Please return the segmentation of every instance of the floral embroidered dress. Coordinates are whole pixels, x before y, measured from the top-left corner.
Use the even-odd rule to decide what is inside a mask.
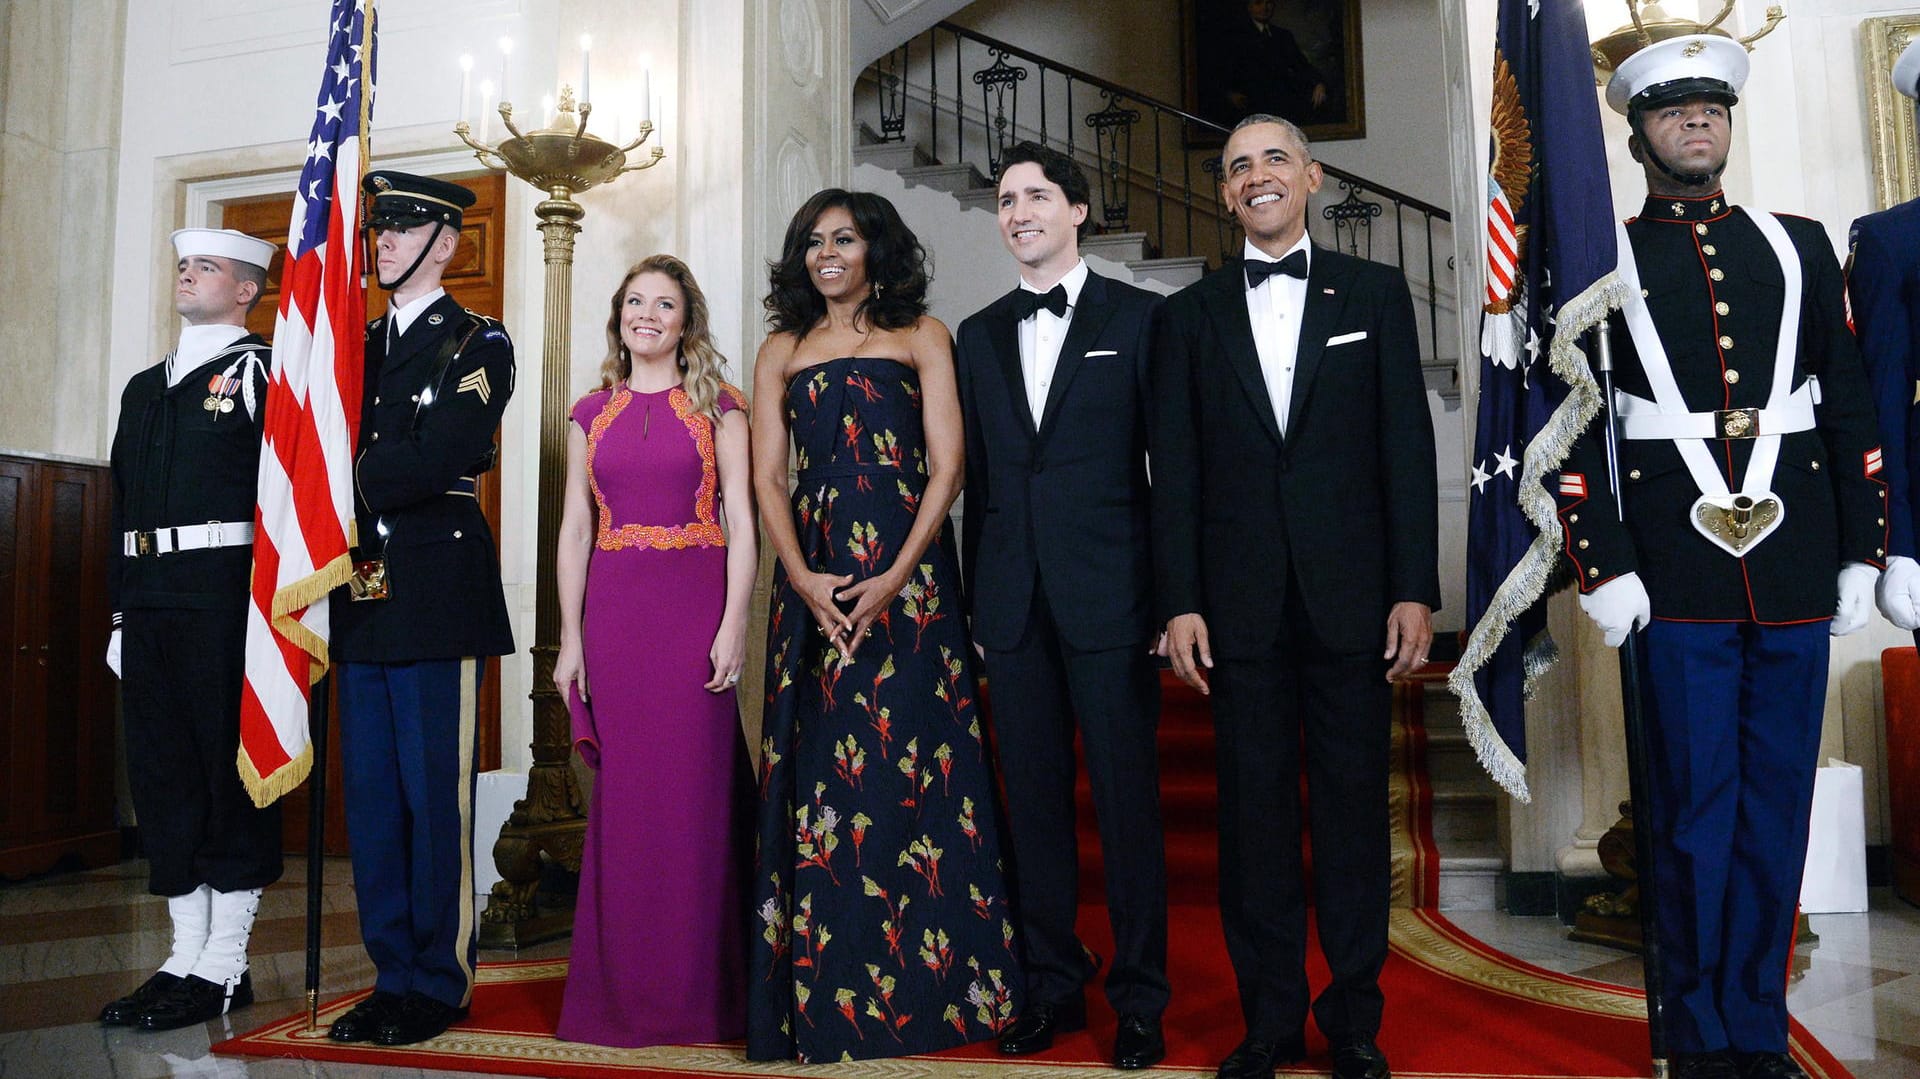
[[[1015,1018],[1021,984],[1000,856],[995,783],[978,713],[972,649],[962,621],[957,563],[950,529],[943,529],[851,662],[830,645],[778,566],[771,601],[758,847],[754,875],[755,930],[750,961],[748,1057],[822,1062],[930,1052],[998,1035]],[[785,406],[798,453],[799,474],[792,510],[803,554],[816,571],[864,579],[887,570],[913,523],[927,476],[919,383],[914,368],[887,358],[840,358],[799,371],[787,388]]]
[[[582,642],[590,702],[573,699],[574,739],[597,774],[584,845],[569,971],[557,1032],[562,1039],[628,1047],[732,1039],[743,1034],[747,847],[752,808],[751,770],[733,691],[714,694],[703,687],[713,674],[708,653],[725,609],[727,550],[721,525],[713,425],[680,389],[637,394],[623,385],[585,395],[571,414],[587,435],[587,468],[596,523],[584,600]],[[742,406],[742,396],[730,385],[721,392],[722,413]]]

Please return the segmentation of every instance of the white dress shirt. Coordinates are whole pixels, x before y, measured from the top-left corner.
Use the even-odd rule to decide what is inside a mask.
[[[435,302],[446,294],[444,288],[437,288],[401,307],[393,306],[390,302],[389,313],[389,330],[388,339],[389,345],[396,338],[404,334],[423,312]]]
[[[1062,316],[1044,308],[1018,323],[1018,336],[1024,388],[1036,428],[1041,423],[1049,390],[1056,371],[1061,349],[1089,271],[1085,261],[1081,260],[1057,283],[1065,289],[1068,307]],[[1036,288],[1023,279],[1019,286],[1024,291],[1040,294],[1051,290]]]
[[[1278,428],[1284,436],[1287,429],[1302,315],[1307,293],[1307,280],[1274,273],[1246,293],[1246,303],[1261,370]],[[1277,261],[1249,241],[1244,246],[1243,257],[1250,260]],[[1281,258],[1301,250],[1311,266],[1312,248],[1309,238],[1305,234]]]

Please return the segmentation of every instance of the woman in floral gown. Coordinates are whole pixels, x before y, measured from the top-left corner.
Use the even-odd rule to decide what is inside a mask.
[[[768,539],[778,556],[771,600],[748,1010],[748,1057],[822,1062],[927,1052],[997,1036],[1017,1015],[1019,975],[1000,856],[995,784],[976,703],[973,651],[962,618],[957,564],[947,514],[963,475],[963,438],[949,332],[925,312],[925,253],[890,203],[876,195],[831,189],[815,195],[792,219],[766,302],[774,331],[757,358],[752,440],[754,482]],[[788,493],[788,436],[795,448],[799,485]]]

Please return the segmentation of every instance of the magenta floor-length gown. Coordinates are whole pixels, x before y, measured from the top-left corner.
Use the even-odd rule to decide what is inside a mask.
[[[584,848],[569,973],[557,1033],[562,1039],[623,1047],[731,1040],[744,1035],[745,880],[752,813],[752,781],[734,693],[703,689],[712,674],[709,651],[726,603],[726,553],[721,527],[713,426],[679,389],[637,394],[623,385],[582,397],[571,416],[585,431],[596,528],[585,593],[583,647],[591,703],[574,702],[574,738],[597,771]],[[722,410],[743,407],[739,391],[725,387]]]

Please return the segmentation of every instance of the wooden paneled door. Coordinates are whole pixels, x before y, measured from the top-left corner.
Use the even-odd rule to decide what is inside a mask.
[[[476,195],[476,204],[464,213],[459,245],[442,281],[449,294],[469,309],[497,318],[503,311],[505,176],[499,172],[461,178],[443,177],[466,187]],[[267,292],[249,316],[248,328],[271,339],[279,299],[285,240],[292,211],[291,194],[231,202],[224,207],[223,226],[265,239],[280,247],[269,270]],[[488,659],[478,714],[477,767],[483,771],[500,766],[500,659]],[[327,765],[327,853],[345,854],[347,846],[341,781],[337,710],[329,701],[330,743]],[[284,798],[283,838],[288,851],[306,850],[309,792],[304,786]],[[476,493],[498,546],[500,533],[500,480],[505,460],[482,477]],[[367,291],[367,318],[377,317],[388,308],[388,296],[370,276]]]

